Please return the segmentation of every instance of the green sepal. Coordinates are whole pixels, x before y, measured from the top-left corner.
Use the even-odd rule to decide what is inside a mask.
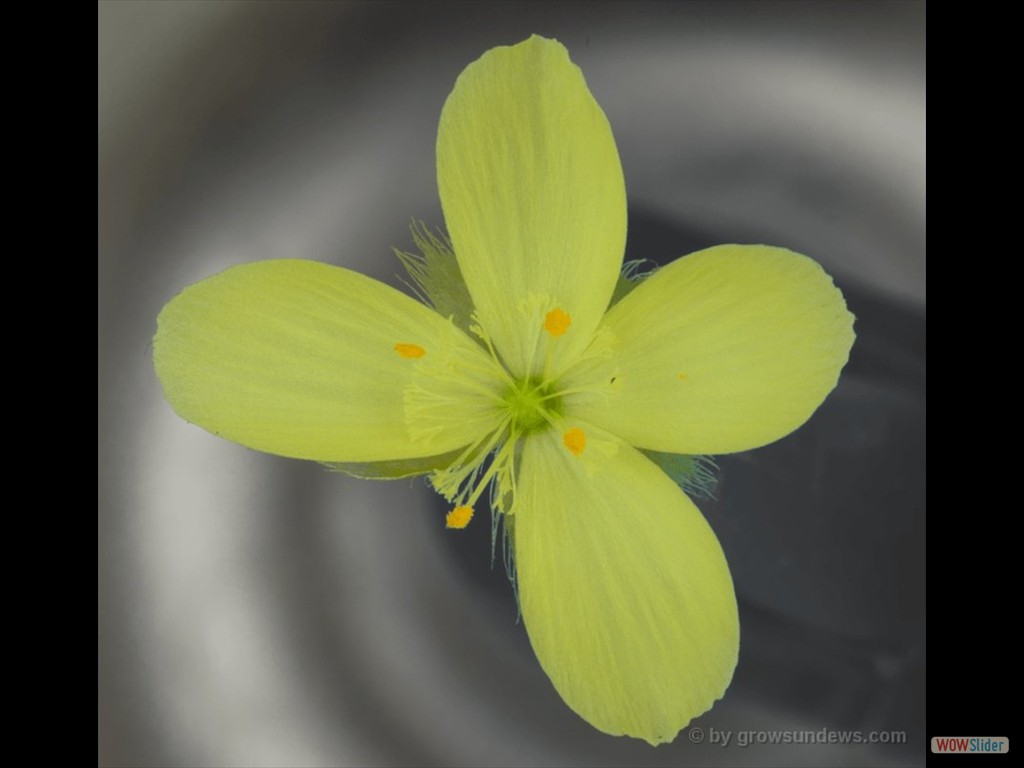
[[[412,238],[420,253],[409,253],[395,249],[395,253],[409,274],[413,284],[408,284],[420,300],[432,307],[444,317],[450,317],[456,326],[470,334],[475,339],[475,335],[470,332],[474,305],[461,272],[450,241],[446,235],[432,233],[423,222],[414,222],[411,228]]]
[[[439,455],[406,459],[374,462],[353,462],[335,463],[321,462],[326,468],[362,479],[385,480],[399,479],[424,475],[448,467],[463,453],[462,449]]]
[[[641,452],[657,465],[689,495],[696,498],[714,499],[718,483],[718,466],[713,457],[708,455],[689,455],[661,452],[641,449]]]
[[[624,262],[609,304],[609,309],[626,296],[644,280],[654,274],[658,267],[655,263],[645,259],[637,259]],[[646,263],[653,265],[649,269],[641,271]]]

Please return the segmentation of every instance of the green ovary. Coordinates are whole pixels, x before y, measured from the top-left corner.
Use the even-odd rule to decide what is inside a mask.
[[[544,384],[535,376],[508,390],[503,399],[508,409],[513,434],[523,435],[536,432],[549,424],[551,420],[561,415],[562,407],[562,397],[555,393],[552,383]]]

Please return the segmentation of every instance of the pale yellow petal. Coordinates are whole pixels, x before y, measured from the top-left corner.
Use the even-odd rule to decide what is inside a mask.
[[[439,189],[446,222],[462,272],[483,325],[514,376],[539,373],[544,364],[546,336],[540,336],[545,313],[557,307],[571,318],[571,326],[555,343],[559,360],[572,359],[587,343],[609,301],[621,266],[626,232],[626,197],[620,161],[608,122],[564,47],[558,42],[535,36],[518,45],[492,49],[462,72],[441,114],[437,147]]]
[[[754,448],[778,440],[803,424],[835,387],[854,340],[853,319],[840,292],[817,262],[785,249],[763,246],[722,245],[686,256],[657,271],[609,310],[601,329],[612,352],[566,376],[564,386],[587,390],[567,398],[567,411],[606,428],[637,447],[683,454],[726,453]]]
[[[309,261],[279,260],[240,265],[185,289],[162,310],[154,343],[154,364],[168,400],[180,416],[219,436],[261,451],[326,462],[369,462],[435,456],[470,444],[494,427],[494,405],[481,390],[499,381],[480,374],[492,364],[480,347],[434,311],[386,285],[349,270]],[[407,408],[410,393],[420,393],[418,405]],[[426,391],[437,405],[422,403]]]
[[[553,431],[526,438],[513,517],[516,571],[523,618],[538,659],[567,704],[595,727],[609,734],[634,736],[655,744],[672,740],[679,730],[721,698],[730,682],[738,657],[738,612],[729,570],[717,539],[699,511],[674,482],[638,451],[588,424],[569,419],[565,436]]]

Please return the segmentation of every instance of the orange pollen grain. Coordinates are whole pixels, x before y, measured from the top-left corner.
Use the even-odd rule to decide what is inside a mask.
[[[474,511],[471,506],[458,506],[448,513],[446,517],[446,528],[453,529],[461,529],[465,528],[473,517]]]
[[[586,438],[585,433],[579,428],[575,427],[568,430],[563,436],[563,441],[568,450],[575,456],[579,456],[584,450],[586,446]]]
[[[545,318],[544,327],[552,337],[557,337],[563,335],[568,329],[571,323],[571,316],[560,308],[556,308],[547,313]]]
[[[402,358],[411,359],[418,359],[424,357],[427,351],[422,347],[418,345],[409,343],[396,343],[394,349]]]
[[[687,380],[688,376],[685,372],[681,372],[677,374],[677,378],[681,381],[683,381]]]

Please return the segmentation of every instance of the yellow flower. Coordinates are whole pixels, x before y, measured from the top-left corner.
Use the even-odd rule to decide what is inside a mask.
[[[680,488],[641,451],[717,455],[750,449],[778,440],[805,422],[834,387],[853,343],[852,317],[828,275],[812,259],[775,247],[726,245],[691,254],[655,272],[613,304],[626,236],[626,197],[621,167],[609,124],[562,44],[535,36],[518,45],[493,49],[463,71],[441,114],[436,153],[440,196],[455,256],[447,266],[472,303],[472,316],[441,313],[381,283],[342,268],[296,259],[240,265],[188,288],[163,308],[154,343],[155,366],[168,400],[181,416],[222,437],[262,451],[334,464],[358,474],[393,477],[430,472],[434,487],[452,503],[447,525],[465,527],[486,488],[512,535],[521,612],[537,658],[568,705],[599,730],[664,743],[724,695],[737,661],[739,630],[734,588],[721,548],[701,514]]]

